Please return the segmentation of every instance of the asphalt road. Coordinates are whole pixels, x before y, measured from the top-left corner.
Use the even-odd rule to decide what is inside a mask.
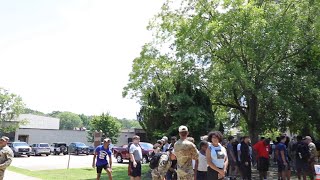
[[[69,155],[52,155],[48,156],[32,156],[28,157],[24,156],[20,157],[15,157],[11,165],[20,168],[27,169],[32,171],[43,170],[61,169],[65,169],[68,167],[68,163]],[[87,155],[70,155],[70,161],[69,168],[90,168],[92,164],[93,156],[94,155],[85,156]],[[122,164],[117,163],[115,158],[113,158],[113,166],[127,166],[127,162]]]

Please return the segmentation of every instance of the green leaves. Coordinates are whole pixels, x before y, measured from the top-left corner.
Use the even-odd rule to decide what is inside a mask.
[[[61,112],[55,116],[60,119],[60,129],[70,130],[74,130],[74,128],[78,128],[82,127],[82,122],[81,118],[77,114],[70,112]]]
[[[201,0],[195,1],[181,0],[181,3],[167,1],[164,5],[161,12],[156,16],[149,27],[155,34],[153,41],[144,47],[140,56],[135,60],[129,83],[124,92],[125,97],[131,90],[132,96],[139,99],[144,111],[148,111],[148,116],[157,111],[157,116],[174,121],[168,125],[178,124],[186,117],[192,117],[190,111],[200,113],[198,109],[188,103],[194,101],[194,94],[187,93],[187,96],[177,90],[177,86],[192,84],[192,90],[198,89],[202,93],[201,97],[209,97],[214,106],[225,106],[227,111],[240,114],[248,129],[251,136],[256,138],[259,132],[280,127],[284,129],[289,126],[293,127],[296,121],[304,119],[313,119],[311,123],[317,124],[314,119],[318,119],[318,111],[309,104],[315,103],[317,108],[319,103],[310,99],[319,99],[319,49],[320,7],[318,1],[297,1],[291,0],[278,2],[254,0],[248,2],[244,0],[228,1],[210,0],[212,1]],[[181,106],[175,113],[168,113],[166,104],[173,106],[181,102],[188,106],[180,114]],[[203,121],[200,117],[191,124],[193,125]],[[299,116],[294,113],[302,111]],[[161,114],[170,114],[170,116],[165,116]]]
[[[119,135],[121,127],[121,125],[117,119],[111,116],[107,113],[103,113],[102,115],[98,116],[94,116],[92,120],[90,122],[90,130],[88,133],[88,139],[89,141],[93,141],[93,132],[96,131],[100,131],[100,129],[103,133],[103,137],[105,138],[107,137],[111,139],[113,144],[116,144],[117,142],[117,138]]]
[[[25,105],[23,102],[21,97],[10,92],[0,87],[0,132],[10,132],[15,131],[16,128],[18,128],[18,124],[12,121],[15,119],[24,111]]]

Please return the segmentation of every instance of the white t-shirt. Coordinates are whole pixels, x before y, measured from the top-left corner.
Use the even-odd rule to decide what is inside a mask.
[[[206,156],[202,154],[199,152],[199,160],[198,158],[199,162],[198,167],[198,171],[205,172],[207,172],[208,164],[207,165],[207,160]]]
[[[129,152],[131,155],[132,153],[136,161],[141,161],[142,159],[142,150],[140,146],[140,145],[131,144],[130,147]]]
[[[209,147],[211,152],[211,155],[212,163],[217,166],[217,167],[222,169],[223,167],[224,169],[225,158],[227,158],[227,153],[225,148],[220,144],[217,146],[210,145]]]

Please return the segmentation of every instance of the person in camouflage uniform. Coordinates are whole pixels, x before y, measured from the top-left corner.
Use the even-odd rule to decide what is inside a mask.
[[[8,140],[9,142],[9,138],[4,136],[0,138],[0,180],[3,180],[4,178],[4,173],[6,169],[11,163],[14,155],[13,156],[13,152],[7,145]]]
[[[172,164],[172,160],[175,160],[175,157],[173,153],[172,152],[173,149],[169,149],[166,153],[163,153],[160,158],[158,163],[158,167],[152,170],[151,175],[152,173],[152,180],[164,180],[167,172],[170,168]]]
[[[198,154],[196,146],[191,142],[187,140],[188,132],[188,128],[185,126],[180,126],[179,129],[180,140],[175,143],[174,148],[174,152],[176,156],[177,160],[177,170],[178,180],[193,180],[194,178],[194,171],[192,165],[192,160],[198,160]]]

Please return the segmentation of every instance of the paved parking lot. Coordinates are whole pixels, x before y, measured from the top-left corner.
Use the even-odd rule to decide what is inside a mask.
[[[62,169],[66,169],[68,165],[68,164],[69,155],[62,156],[64,155],[55,156],[57,155],[51,155],[47,157],[45,156],[15,157],[11,165],[20,168],[27,169],[33,171],[41,170]],[[93,155],[85,156],[87,155],[71,155],[70,158],[70,163],[69,167],[72,168],[91,168],[93,157]],[[113,158],[113,165],[116,166],[127,166],[127,164],[126,163],[122,164],[117,163],[115,158]]]

